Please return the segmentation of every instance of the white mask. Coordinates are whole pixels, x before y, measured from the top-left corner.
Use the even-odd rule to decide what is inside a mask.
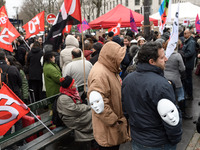
[[[96,91],[92,91],[89,96],[89,100],[91,108],[98,114],[102,113],[104,110],[104,102],[102,97],[100,93]]]
[[[159,114],[164,121],[168,124],[172,126],[176,126],[179,122],[179,114],[177,109],[175,105],[170,100],[166,99],[162,99],[158,102],[157,109]]]

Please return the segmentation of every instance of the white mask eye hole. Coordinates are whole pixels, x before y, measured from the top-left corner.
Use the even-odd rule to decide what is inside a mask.
[[[99,103],[99,101],[96,102]]]
[[[168,115],[163,115],[163,117],[166,117]]]
[[[93,106],[93,103],[91,103],[89,104]]]
[[[170,112],[173,113],[175,111],[173,110]]]

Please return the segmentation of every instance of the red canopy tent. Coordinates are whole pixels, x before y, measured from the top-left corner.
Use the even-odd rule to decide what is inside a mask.
[[[98,29],[103,28],[105,29],[110,28],[116,26],[119,20],[120,17],[121,19],[121,27],[130,27],[130,9],[120,4],[105,14],[90,22],[89,24],[92,29]],[[144,20],[144,16],[136,12],[132,11],[133,16],[136,23],[137,28],[138,27],[142,26],[141,22]],[[153,21],[153,23],[156,27],[158,25],[158,21],[157,19],[149,18],[150,21]]]

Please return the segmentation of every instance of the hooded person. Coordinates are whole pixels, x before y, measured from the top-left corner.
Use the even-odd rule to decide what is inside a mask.
[[[94,138],[100,146],[100,150],[105,148],[109,148],[113,150],[118,150],[120,144],[124,143],[130,140],[127,121],[123,114],[122,110],[121,95],[121,79],[119,75],[120,70],[120,64],[124,57],[126,52],[126,48],[122,47],[118,44],[114,42],[110,41],[105,44],[102,48],[99,55],[98,61],[94,65],[90,72],[88,79],[88,93],[89,103],[92,105],[96,98],[97,97],[92,95],[96,95],[99,97],[99,101],[103,98],[104,106],[100,105],[98,110],[94,107],[92,107],[92,121]],[[100,94],[91,94],[95,92]],[[101,102],[98,103],[101,104]]]
[[[79,48],[79,43],[77,39],[72,35],[68,35],[65,40],[66,47],[60,52],[60,68],[63,69],[63,67],[67,65],[68,63],[72,61],[72,57],[71,52],[74,48]]]
[[[74,129],[75,141],[80,142],[86,141],[90,141],[94,139],[93,135],[92,122],[92,115],[91,108],[87,105],[83,104],[78,92],[76,89],[76,86],[75,81],[72,77],[67,75],[67,76],[60,78],[60,93],[63,93],[58,97],[57,102],[57,109],[59,117],[61,118],[63,122],[68,128],[73,129]]]

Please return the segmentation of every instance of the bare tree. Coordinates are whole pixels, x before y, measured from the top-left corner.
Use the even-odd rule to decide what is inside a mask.
[[[32,19],[34,16],[43,11],[45,11],[45,15],[46,14],[52,13],[57,14],[63,1],[61,0],[25,0],[20,10],[19,14],[19,18],[24,20],[22,21],[25,23]]]
[[[97,12],[96,17],[97,19],[100,15],[100,11],[102,6],[102,0],[92,0],[92,3],[96,6]]]

